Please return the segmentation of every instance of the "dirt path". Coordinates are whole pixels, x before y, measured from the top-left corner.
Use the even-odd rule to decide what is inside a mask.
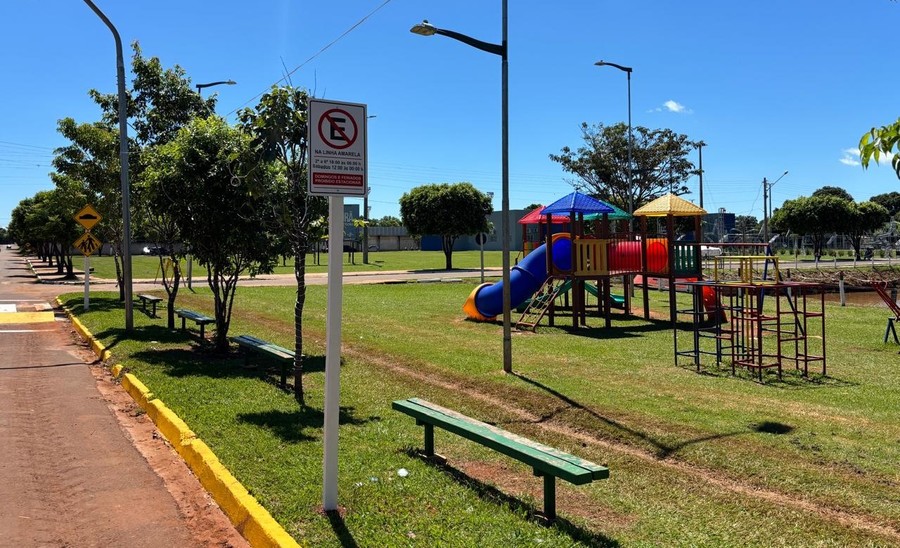
[[[0,357],[0,546],[127,546],[132,547],[243,546],[247,545],[173,450],[165,444],[145,415],[136,412],[130,398],[96,363],[96,359],[74,335],[67,320],[47,309],[56,292],[72,288],[36,284],[19,255],[6,251],[0,255],[0,344],[4,350]]]

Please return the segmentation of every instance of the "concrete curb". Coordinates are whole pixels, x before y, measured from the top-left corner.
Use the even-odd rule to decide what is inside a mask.
[[[112,376],[119,379],[123,387],[154,423],[165,438],[185,461],[204,487],[222,509],[235,527],[252,546],[270,548],[288,548],[300,546],[269,513],[225,467],[206,444],[170,409],[160,400],[156,398],[144,384],[131,373],[123,373],[124,367],[119,363],[111,367]],[[65,311],[79,335],[90,343],[92,350],[105,362],[112,355],[70,311],[57,297],[57,302]]]

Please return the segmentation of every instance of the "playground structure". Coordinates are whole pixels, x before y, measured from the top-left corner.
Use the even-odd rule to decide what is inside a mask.
[[[702,266],[700,242],[694,241],[677,241],[675,237],[675,217],[693,217],[693,234],[700,234],[700,221],[705,210],[671,194],[655,200],[636,211],[635,215],[640,221],[640,233],[630,232],[624,222],[630,218],[628,214],[608,204],[576,192],[522,218],[524,248],[527,254],[512,270],[510,278],[511,303],[514,308],[531,299],[516,327],[533,328],[546,316],[552,326],[557,309],[557,297],[568,293],[573,327],[587,325],[588,295],[596,294],[598,314],[604,317],[606,327],[611,326],[611,307],[622,306],[628,315],[631,311],[632,276],[643,274],[644,318],[650,319],[647,276],[661,277],[669,280],[671,308],[670,319],[675,320],[675,279],[700,279]],[[463,308],[469,318],[482,321],[491,320],[502,312],[502,283],[481,285],[472,292]],[[615,296],[610,293],[611,279],[619,276],[623,278],[624,296]],[[538,228],[538,239],[528,239],[526,225],[534,223]],[[649,229],[651,220],[657,221],[652,237]],[[613,228],[612,221],[618,221],[618,226]]]
[[[729,361],[733,375],[739,366],[757,375],[762,382],[764,370],[775,369],[781,379],[785,364],[792,364],[804,377],[808,377],[811,365],[821,364],[821,375],[827,375],[824,285],[815,283],[786,282],[781,279],[776,258],[769,255],[755,256],[744,255],[732,257],[717,257],[713,280],[685,282],[691,297],[689,306],[677,310],[677,320],[674,326],[674,350],[676,366],[686,357],[700,372],[702,356],[712,356],[717,364]],[[733,281],[720,280],[717,275],[723,270],[718,263],[734,259],[738,264],[738,279]],[[771,274],[768,269],[770,262],[774,267]],[[755,277],[758,271],[763,272],[762,277]],[[756,268],[761,261],[765,266]]]

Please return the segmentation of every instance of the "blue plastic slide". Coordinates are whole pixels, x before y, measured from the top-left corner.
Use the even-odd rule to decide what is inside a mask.
[[[548,277],[547,268],[546,243],[534,250],[510,270],[510,285],[511,305],[513,309],[530,297],[538,290]],[[484,321],[490,320],[503,313],[503,282],[481,284],[472,291],[463,307],[468,319]],[[559,269],[566,271],[571,269],[571,242],[568,234],[558,234],[553,237],[552,254],[555,266]]]

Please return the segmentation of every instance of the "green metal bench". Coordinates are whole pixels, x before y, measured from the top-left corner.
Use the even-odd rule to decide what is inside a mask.
[[[191,320],[200,327],[200,340],[205,341],[205,325],[215,323],[215,319],[204,315],[197,312],[185,309],[176,309],[175,314],[181,318],[181,328],[184,332],[186,329],[186,320]]]
[[[140,294],[136,296],[142,302],[142,312],[147,313],[151,317],[155,318],[156,316],[157,303],[161,302],[163,300],[161,297],[150,295],[144,294]],[[147,312],[147,303],[152,304],[152,313]]]
[[[393,401],[392,408],[415,418],[416,424],[424,426],[424,454],[429,457],[434,456],[434,426],[490,448],[532,467],[535,475],[544,478],[544,516],[550,520],[556,519],[556,478],[560,478],[577,485],[587,484],[595,480],[609,478],[609,472],[607,468],[533,441],[418,398]]]
[[[250,335],[231,336],[231,340],[243,349],[252,351],[274,359],[280,364],[280,387],[285,389],[287,381],[287,372],[290,366],[294,364],[295,352]],[[245,363],[249,363],[249,353],[245,355]]]

